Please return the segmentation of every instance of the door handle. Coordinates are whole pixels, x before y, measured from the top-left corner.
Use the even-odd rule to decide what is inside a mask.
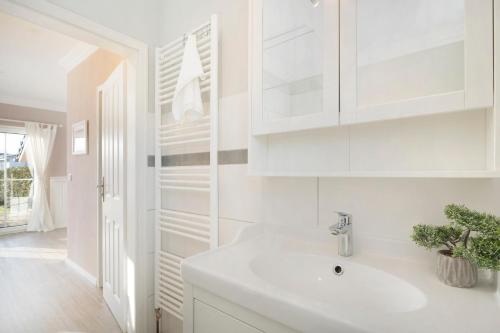
[[[105,190],[104,192],[105,186],[104,177],[101,178],[101,183],[96,186],[96,187],[98,190],[101,197],[102,202],[104,202],[105,196]]]

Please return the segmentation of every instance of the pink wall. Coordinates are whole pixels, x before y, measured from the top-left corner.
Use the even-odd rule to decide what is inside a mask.
[[[68,258],[97,278],[98,270],[98,231],[97,208],[97,153],[96,148],[98,135],[97,122],[98,113],[97,106],[97,87],[102,84],[122,60],[119,56],[103,50],[99,50],[92,55],[68,74],[67,108],[68,122],[67,130],[68,144],[67,172],[72,175],[72,180],[68,182]],[[89,150],[88,155],[71,155],[71,125],[82,120],[88,120]]]
[[[66,112],[61,112],[44,110],[5,104],[0,104],[0,118],[3,118],[15,120],[41,122],[62,124],[64,126],[58,129],[51,158],[47,170],[49,177],[58,176],[65,176],[67,165],[66,132],[67,128],[66,123]],[[13,126],[23,126],[22,124],[16,123],[2,123]]]

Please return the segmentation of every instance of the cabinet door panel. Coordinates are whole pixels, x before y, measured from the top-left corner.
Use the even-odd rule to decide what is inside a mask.
[[[195,301],[194,308],[194,333],[212,333],[216,332],[221,333],[262,333],[262,331],[258,330],[253,327],[226,314],[210,306],[198,301]]]
[[[387,119],[492,106],[492,4],[491,0],[346,0],[341,2],[341,123],[351,123]]]
[[[338,38],[338,0],[321,0],[315,6],[314,1],[278,0],[252,0],[251,5],[251,15],[252,21],[250,55],[251,64],[252,128],[253,134],[265,134],[331,126],[338,124],[339,101],[338,96],[338,69],[339,65]]]

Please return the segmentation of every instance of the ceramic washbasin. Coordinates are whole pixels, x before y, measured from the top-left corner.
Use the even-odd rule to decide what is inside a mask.
[[[352,257],[337,256],[338,244],[326,228],[298,228],[262,223],[246,227],[233,243],[215,250],[183,260],[181,268],[184,282],[197,290],[204,290],[266,318],[277,322],[298,332],[315,333],[418,333],[422,332],[497,333],[500,323],[499,314],[500,298],[495,297],[494,288],[486,284],[470,289],[452,288],[441,283],[436,277],[431,263],[393,254],[401,254],[399,243],[376,245],[373,251],[366,247],[355,250]],[[466,317],[473,313],[481,320],[456,320],[461,317]],[[336,275],[333,268],[338,265],[342,267],[342,274]],[[377,253],[378,245],[385,250]],[[371,240],[363,240],[369,245]]]
[[[332,303],[339,302],[343,309],[350,306],[358,312],[368,308],[373,311],[394,312],[405,312],[417,310],[425,305],[426,301],[425,295],[418,289],[411,284],[398,277],[367,265],[355,263],[348,259],[310,254],[277,252],[272,254],[258,255],[250,263],[250,267],[254,274],[278,288],[283,288],[306,298],[325,303]]]

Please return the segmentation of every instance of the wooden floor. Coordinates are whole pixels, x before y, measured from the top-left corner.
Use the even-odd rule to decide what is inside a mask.
[[[0,236],[0,333],[57,333],[67,332],[106,333],[121,332],[117,324],[103,300],[101,291],[83,278],[64,262],[66,255],[66,229],[61,229],[46,233],[24,233],[5,236]]]

